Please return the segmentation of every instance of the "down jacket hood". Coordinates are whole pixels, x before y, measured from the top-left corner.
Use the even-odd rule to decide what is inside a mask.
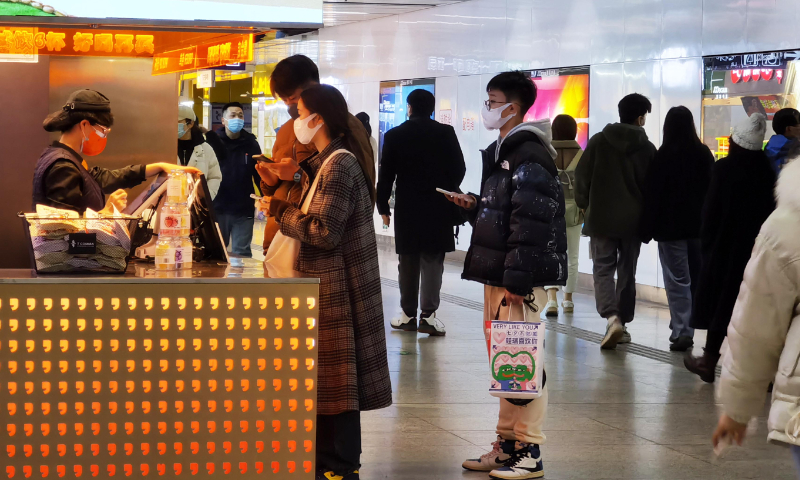
[[[518,143],[525,141],[521,135],[517,135],[514,139],[514,135],[521,132],[532,132],[540,138],[542,145],[544,145],[553,159],[557,158],[557,153],[555,149],[552,145],[552,133],[551,124],[549,119],[541,119],[535,121],[525,122],[517,126],[508,133],[505,138],[500,138],[497,143],[498,147],[495,151],[495,161],[499,160],[502,154],[509,150],[517,146]]]
[[[650,144],[646,133],[643,127],[621,123],[608,124],[603,130],[602,133],[610,144],[619,151],[629,154],[636,152],[646,147]]]

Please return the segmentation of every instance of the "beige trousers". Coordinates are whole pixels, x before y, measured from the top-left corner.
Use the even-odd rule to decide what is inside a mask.
[[[548,404],[548,394],[547,387],[544,387],[542,396],[524,406],[517,406],[512,404],[504,399],[500,398],[500,410],[496,433],[505,440],[512,440],[541,445],[545,443],[546,437],[542,431]],[[507,290],[501,287],[485,286],[484,295],[484,320],[494,320]],[[547,300],[546,291],[542,288],[534,288],[534,294],[535,298],[534,302],[539,313],[543,311]],[[523,306],[512,306],[510,321],[523,321]],[[500,307],[499,319],[504,320],[509,318],[509,307]],[[490,333],[484,329],[487,340]]]

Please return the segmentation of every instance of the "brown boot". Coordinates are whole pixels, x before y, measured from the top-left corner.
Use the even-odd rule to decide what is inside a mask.
[[[720,358],[720,354],[712,354],[704,350],[704,354],[702,356],[696,357],[690,354],[685,357],[684,362],[685,367],[691,372],[699,376],[705,383],[714,383],[716,376],[716,367]]]

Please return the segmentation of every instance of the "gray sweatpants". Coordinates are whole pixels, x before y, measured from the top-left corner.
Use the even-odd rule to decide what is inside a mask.
[[[428,253],[399,255],[399,283],[401,308],[408,317],[416,317],[418,308],[421,300],[421,309],[423,313],[429,314],[437,311],[440,304],[440,292],[444,266],[445,252],[439,253]]]
[[[633,239],[618,239],[603,237],[591,237],[591,250],[593,262],[593,276],[597,311],[602,317],[607,319],[615,315],[619,316],[623,323],[629,323],[634,319],[636,292],[635,276],[641,245],[641,241]],[[615,283],[615,273],[617,278]]]

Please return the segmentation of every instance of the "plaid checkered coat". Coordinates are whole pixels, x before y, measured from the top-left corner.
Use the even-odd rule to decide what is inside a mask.
[[[319,309],[318,414],[331,415],[354,410],[366,411],[387,407],[393,402],[388,366],[377,247],[372,213],[373,209],[365,177],[355,156],[339,153],[320,171],[322,165],[331,153],[344,147],[337,138],[323,151],[301,163],[309,178],[304,187],[304,198],[317,174],[322,175],[307,215],[294,206],[283,209],[278,216],[282,234],[302,241],[296,268],[300,272],[321,279]]]

